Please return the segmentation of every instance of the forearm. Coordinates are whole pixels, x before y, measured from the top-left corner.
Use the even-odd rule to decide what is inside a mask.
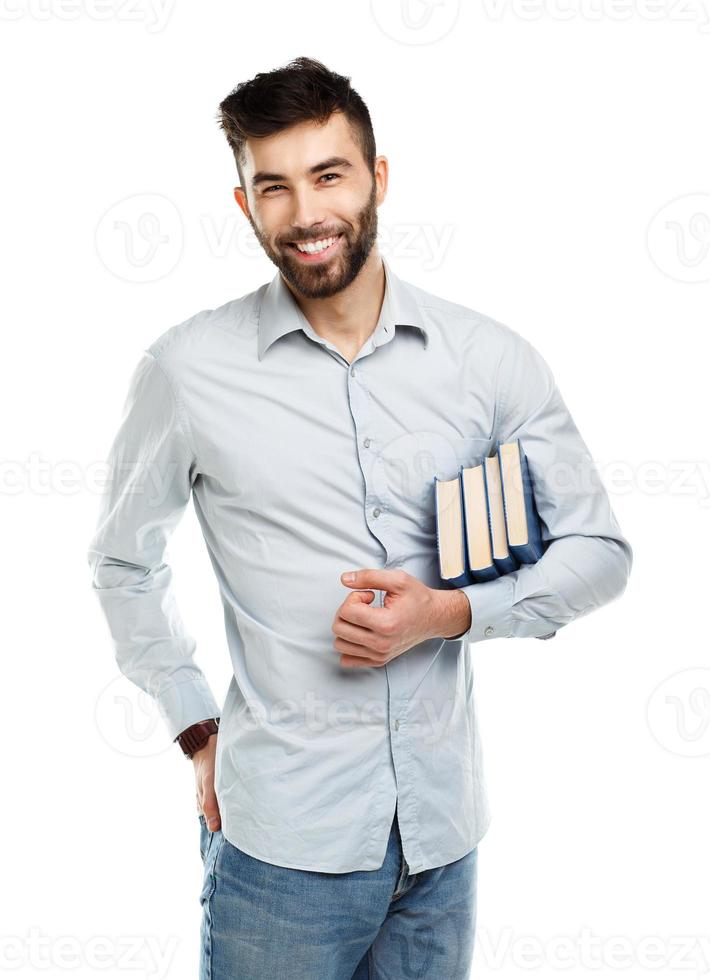
[[[436,635],[448,639],[456,639],[468,631],[471,625],[471,606],[466,596],[460,589],[446,590],[433,590],[436,594],[436,604],[438,609]]]
[[[626,539],[571,535],[551,543],[546,552],[536,563],[522,566],[517,570],[488,582],[465,586],[460,590],[468,600],[472,618],[466,637],[469,642],[504,637],[528,637],[547,638],[566,625],[620,596],[626,587],[631,568],[632,553]]]
[[[95,552],[88,555],[92,571],[91,586],[98,598],[113,641],[116,662],[121,672],[155,701],[172,739],[195,722],[220,715],[219,708],[203,673],[193,659],[196,646],[194,639],[185,630],[173,594],[171,568],[166,563],[152,570]]]

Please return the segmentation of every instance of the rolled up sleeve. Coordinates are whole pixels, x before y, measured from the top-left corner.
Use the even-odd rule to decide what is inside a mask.
[[[564,626],[620,596],[626,587],[633,561],[632,548],[622,534],[602,482],[588,450],[562,398],[547,363],[530,342],[509,327],[504,330],[505,343],[497,378],[495,445],[520,439],[528,460],[545,549],[541,559],[491,581],[462,587],[471,607],[471,625],[462,638],[467,642],[504,637],[531,637],[550,639]]]
[[[108,455],[108,488],[102,496],[96,530],[89,544],[88,559],[91,570],[91,586],[98,598],[111,635],[120,672],[155,700],[172,740],[193,723],[219,715],[219,707],[200,668],[194,663],[195,641],[185,630],[173,593],[172,572],[164,557],[168,540],[186,508],[197,473],[196,460],[187,436],[187,422],[169,377],[157,359],[147,350],[142,356],[131,379],[121,421]]]

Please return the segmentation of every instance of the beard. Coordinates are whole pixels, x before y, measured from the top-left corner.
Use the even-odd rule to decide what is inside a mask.
[[[373,179],[369,200],[357,215],[354,232],[349,228],[336,228],[319,235],[320,240],[342,234],[343,238],[337,253],[329,260],[311,265],[301,262],[293,253],[288,241],[311,241],[312,232],[303,234],[297,233],[289,240],[283,240],[275,249],[249,218],[255,234],[266,254],[292,288],[306,298],[315,299],[330,297],[345,289],[357,276],[371,252],[377,237],[376,187]]]

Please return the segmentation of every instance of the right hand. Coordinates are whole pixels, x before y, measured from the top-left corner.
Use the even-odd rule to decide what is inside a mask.
[[[207,744],[192,755],[196,781],[196,792],[198,811],[204,814],[208,829],[213,832],[221,829],[221,820],[214,785],[215,761],[217,738],[217,733],[209,737]]]

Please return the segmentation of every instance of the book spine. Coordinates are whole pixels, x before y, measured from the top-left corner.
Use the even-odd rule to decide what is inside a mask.
[[[436,543],[439,571],[439,576],[442,580],[447,581],[443,578],[442,571],[441,550],[439,528],[439,507],[437,485],[439,481],[436,475],[434,477],[434,499],[435,521],[435,527]]]
[[[463,464],[459,464],[458,473],[458,484],[461,514],[461,530],[463,537],[464,573],[472,584],[473,578],[470,568],[470,562],[468,546],[468,523],[466,513],[466,506],[462,473],[464,468]]]
[[[528,460],[522,444],[518,440],[523,482],[524,499],[526,514],[526,519],[528,530],[528,545],[531,554],[537,554],[539,558],[543,552],[541,525],[534,494],[534,484]]]
[[[491,511],[489,492],[489,486],[486,462],[484,458],[483,465],[483,475],[484,491],[487,519],[488,534],[489,538],[491,555],[495,563],[494,550],[494,544]]]
[[[506,494],[505,481],[503,477],[503,464],[501,452],[501,443],[499,442],[496,449],[496,453],[498,460],[500,474],[501,492],[503,503],[505,536],[509,554],[513,554],[517,558],[510,544],[510,540],[508,530],[508,503]]]
[[[544,553],[542,547],[533,543],[528,543],[527,545],[513,546],[511,550],[513,555],[520,564],[534,564]]]

